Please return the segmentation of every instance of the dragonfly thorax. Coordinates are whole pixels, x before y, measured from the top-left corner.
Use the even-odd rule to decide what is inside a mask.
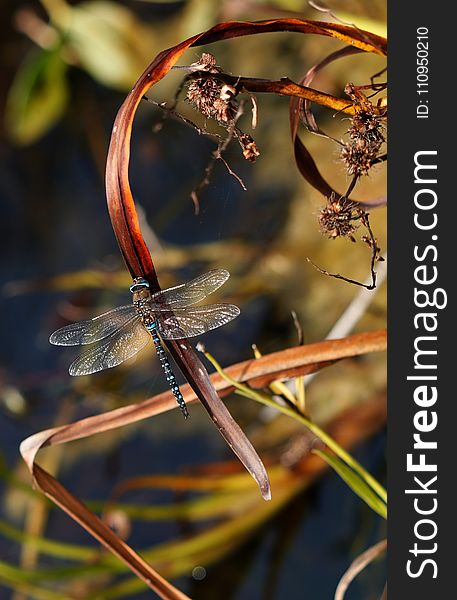
[[[143,305],[150,302],[149,301],[151,298],[151,294],[149,288],[149,284],[146,279],[140,278],[135,278],[130,288],[133,295],[133,302],[135,306],[139,309]]]
[[[130,288],[133,295],[133,303],[137,311],[141,318],[143,325],[149,328],[152,325],[156,323],[152,312],[150,303],[151,299],[151,294],[149,288],[149,284],[145,279],[139,278],[135,278]]]
[[[136,309],[141,318],[142,322],[146,327],[155,321],[153,313],[150,302],[151,300],[151,295],[149,290],[143,290],[134,293],[133,298],[133,302]]]

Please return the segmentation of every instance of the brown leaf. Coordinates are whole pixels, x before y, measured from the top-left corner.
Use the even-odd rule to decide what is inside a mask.
[[[300,83],[305,86],[309,86],[320,71],[328,65],[337,60],[344,57],[353,55],[361,52],[360,48],[350,47],[345,47],[331,54],[308,70],[305,76]],[[291,100],[291,115],[292,113],[292,104],[294,101],[298,103],[300,109],[303,105],[303,112],[305,123],[310,131],[329,137],[325,133],[320,130],[314,118],[314,116],[311,110],[311,102],[306,99],[302,101],[295,98]],[[345,101],[346,106],[351,103],[347,100]]]
[[[226,374],[242,383],[247,383],[253,387],[262,387],[279,378],[288,378],[315,372],[342,359],[385,350],[387,338],[385,329],[371,332],[359,333],[342,339],[328,340],[312,344],[290,348],[236,364],[224,369]],[[35,434],[24,441],[21,446],[21,452],[31,472],[36,455],[41,448],[87,437],[133,423],[176,408],[176,403],[173,395],[169,390],[144,401],[83,419],[68,425],[51,429]],[[211,383],[221,396],[229,394],[233,388],[220,374],[214,372],[211,376]],[[194,403],[198,397],[190,385],[186,383],[181,389],[186,403]]]
[[[122,561],[141,579],[162,598],[168,600],[189,600],[188,597],[162,577],[129,546],[114,533],[98,516],[91,512],[88,508],[53,477],[38,465],[35,461],[36,452],[44,445],[48,445],[50,437],[54,431],[65,428],[56,428],[52,430],[47,430],[26,439],[21,445],[21,453],[29,469],[38,488],[51,500],[68,514],[71,518],[77,522],[102,544]]]

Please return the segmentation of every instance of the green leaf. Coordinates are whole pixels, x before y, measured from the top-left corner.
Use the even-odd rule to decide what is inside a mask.
[[[61,592],[55,592],[49,589],[28,582],[23,570],[0,560],[0,581],[5,586],[16,592],[21,592],[31,598],[38,600],[58,600],[62,598]]]
[[[70,8],[69,16],[65,14],[65,20],[57,23],[65,31],[66,47],[76,58],[82,68],[98,81],[107,86],[122,90],[129,89],[146,66],[148,61],[148,57],[154,53],[150,30],[137,19],[131,11],[117,3],[100,0],[91,2],[82,2]]]
[[[350,471],[355,474],[363,481],[368,488],[374,492],[375,496],[380,498],[385,506],[387,502],[387,492],[379,482],[369,473],[365,470],[361,464],[357,461],[329,435],[315,423],[303,415],[288,406],[278,404],[267,395],[261,392],[256,391],[239,382],[227,375],[213,356],[207,352],[204,352],[205,357],[211,362],[221,376],[235,387],[235,393],[275,408],[282,413],[291,417],[302,423],[312,432],[318,437],[348,466]]]
[[[9,524],[4,521],[0,520],[0,534],[9,539],[24,544],[28,544],[34,546],[43,553],[48,555],[70,560],[88,560],[95,561],[100,558],[100,551],[96,548],[74,544],[65,543],[48,539],[43,537],[33,535],[18,529]]]
[[[387,518],[387,505],[360,476],[349,467],[338,457],[325,451],[315,449],[313,452],[322,458],[325,462],[331,466],[346,483],[368,506],[385,519]]]
[[[25,145],[34,142],[46,133],[62,117],[68,101],[68,87],[66,77],[67,66],[60,57],[60,46],[52,50],[35,50],[30,53],[18,71],[8,95],[6,110],[6,128],[10,136],[16,143]]]
[[[181,16],[181,34],[185,37],[189,37],[199,32],[209,28],[219,21],[220,4],[216,2],[208,2],[208,0],[189,0],[186,4]]]

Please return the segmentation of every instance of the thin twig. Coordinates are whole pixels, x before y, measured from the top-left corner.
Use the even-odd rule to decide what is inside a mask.
[[[229,174],[235,178],[237,180],[244,191],[247,191],[247,188],[243,181],[230,167],[225,159],[221,156],[217,157],[222,161],[226,168]]]
[[[165,111],[162,117],[161,123],[157,123],[155,130],[157,131],[161,129],[163,123],[167,117],[171,114],[176,117],[191,125],[198,130],[200,129],[191,121],[189,121],[179,113],[176,110],[179,101],[179,97],[184,87],[188,80],[187,76],[182,79],[175,92],[172,103],[168,108],[165,103],[157,103],[151,100],[147,96],[143,96],[143,99],[161,108]],[[202,133],[202,130],[199,131]]]
[[[380,249],[377,244],[377,241],[371,228],[369,220],[369,215],[366,211],[361,211],[361,220],[363,224],[366,228],[369,233],[369,238],[365,238],[365,240],[368,244],[372,251],[370,270],[371,270],[372,282],[372,287],[367,289],[374,289],[376,286],[376,273],[374,269],[375,263],[384,260],[380,256]]]
[[[369,305],[373,302],[376,292],[371,292],[366,286],[359,290],[353,299],[328,333],[325,339],[327,340],[340,339],[350,335],[358,321],[366,312]],[[378,270],[378,283],[377,290],[387,275],[387,254],[385,254]],[[313,380],[317,373],[313,373],[305,376],[305,388]],[[367,286],[371,280],[371,273],[366,281]],[[285,383],[291,388],[292,384],[292,380]]]
[[[382,75],[386,72],[387,72],[387,67],[385,67],[378,72],[374,74],[370,77],[370,81],[373,89],[376,89],[376,86],[380,85],[384,85],[384,84],[376,84],[374,80]],[[385,84],[387,86],[387,83]]]
[[[356,324],[365,313],[370,303],[373,301],[374,297],[367,288],[363,288],[357,292],[354,298],[329,332],[325,339],[337,339],[342,338],[350,334]],[[380,264],[377,274],[377,279],[378,287],[385,280],[387,273],[387,268],[385,260],[388,255],[384,255],[383,260]],[[367,284],[371,279],[371,274],[367,280]]]
[[[200,127],[195,123],[174,109],[168,106],[165,102],[160,103],[155,101],[151,99],[146,96],[143,96],[143,100],[161,109],[165,114],[165,119],[169,116],[181,121],[193,128],[199,135],[204,135],[219,141],[224,139],[220,134],[209,132],[205,129]],[[162,124],[158,124],[159,126]]]
[[[199,204],[198,193],[210,183],[210,179],[216,163],[219,159],[224,164],[229,174],[237,180],[244,191],[247,191],[247,188],[243,181],[230,167],[222,155],[226,150],[228,146],[234,137],[238,138],[238,131],[236,127],[237,122],[243,113],[244,102],[241,102],[232,123],[227,128],[227,137],[223,138],[219,137],[218,147],[213,152],[210,160],[205,169],[205,175],[198,185],[192,190],[191,197],[195,207],[195,214],[199,214]]]
[[[194,129],[200,135],[204,135],[210,137],[218,142],[218,146],[212,154],[212,158],[205,169],[205,173],[204,177],[201,181],[192,191],[190,195],[194,205],[195,211],[195,215],[199,214],[199,205],[198,192],[209,184],[211,175],[217,160],[221,160],[225,166],[229,174],[237,180],[244,191],[248,190],[242,179],[232,170],[227,161],[223,158],[222,154],[227,148],[234,137],[238,139],[238,131],[236,127],[226,129],[228,132],[227,138],[223,138],[220,134],[208,132],[206,129],[202,128],[173,108],[163,103],[159,103],[143,95],[143,99],[164,111],[164,118],[171,116],[178,120],[180,120]],[[242,113],[237,114],[234,120],[234,125]],[[176,106],[175,102],[172,106]]]
[[[333,278],[340,279],[352,284],[363,287],[369,290],[375,289],[372,278],[371,279],[372,283],[368,285],[360,281],[349,278],[338,273],[332,273],[322,268],[317,265],[308,257],[305,259],[318,271],[322,274]]]

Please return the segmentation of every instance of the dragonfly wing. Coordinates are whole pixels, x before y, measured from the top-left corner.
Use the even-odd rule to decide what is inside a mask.
[[[183,308],[197,303],[216,290],[228,279],[230,275],[228,271],[224,269],[216,269],[203,274],[187,283],[158,292],[152,295],[151,305],[154,310],[164,311],[177,308]]]
[[[134,319],[137,315],[135,307],[131,304],[111,310],[90,320],[86,320],[68,325],[59,329],[52,334],[49,340],[51,344],[64,346],[83,345],[93,343],[107,337],[122,327],[127,322]]]
[[[226,324],[240,314],[240,310],[237,306],[230,304],[214,304],[190,309],[175,309],[167,314],[161,313],[157,314],[157,319],[160,336],[164,339],[178,339],[197,336]]]
[[[110,368],[114,367],[130,358],[140,351],[147,343],[152,338],[143,325],[138,315],[133,321],[129,321],[120,329],[111,334],[108,338],[102,340],[89,349],[76,359],[70,366],[69,373],[74,376],[86,375]]]

